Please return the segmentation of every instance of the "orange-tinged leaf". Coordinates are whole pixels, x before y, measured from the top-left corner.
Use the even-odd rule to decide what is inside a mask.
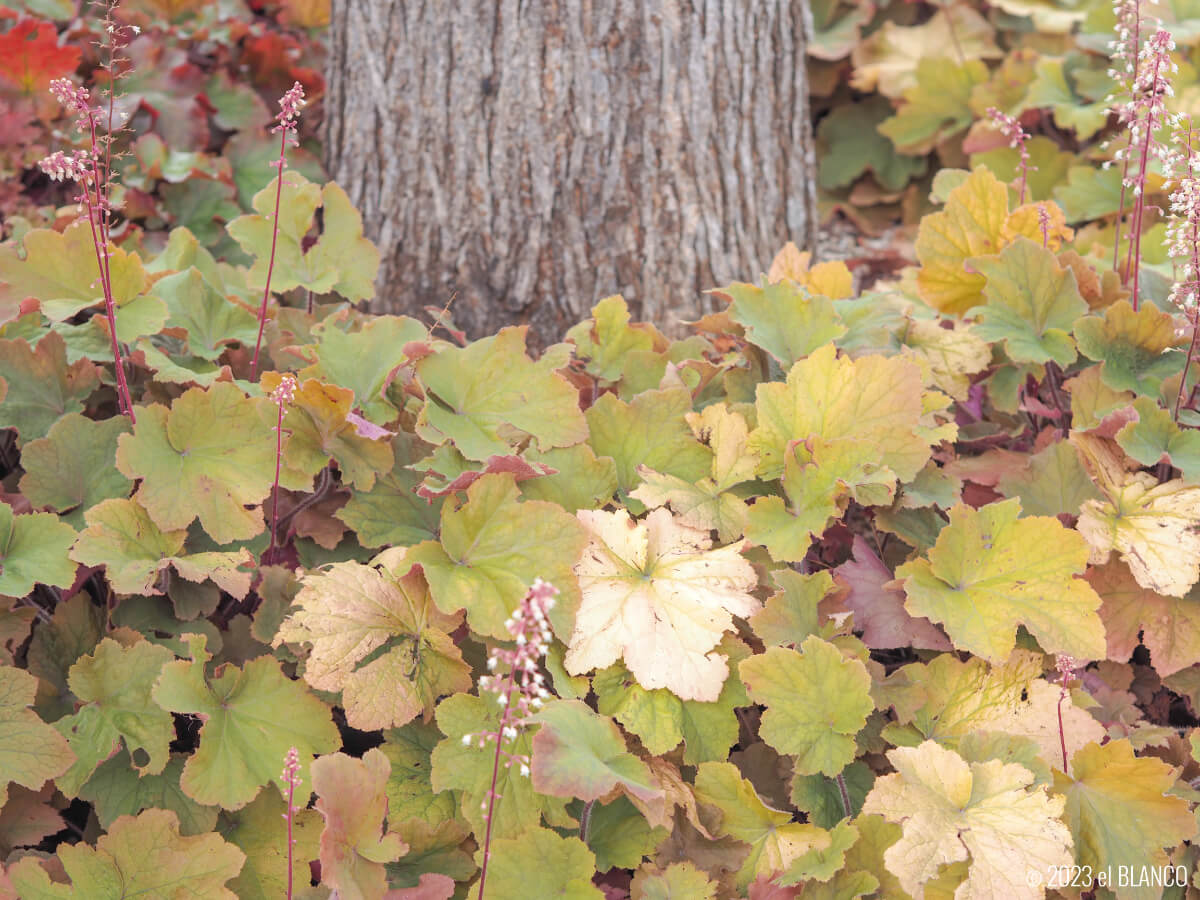
[[[1024,625],[1047,652],[1065,653],[1080,659],[1097,659],[1105,657],[1104,628],[1096,612],[1101,600],[1087,582],[1076,577],[1087,567],[1088,547],[1081,535],[1064,527],[1055,517],[1019,517],[1020,503],[1014,499],[989,504],[977,510],[960,503],[948,512],[950,520],[925,558],[915,559],[896,569],[897,579],[904,579],[909,612],[942,623],[955,646],[996,663],[1004,662],[1014,647],[1017,625]]]
[[[409,850],[398,834],[387,831],[385,822],[388,809],[386,788],[390,767],[387,756],[377,748],[372,748],[359,760],[339,752],[315,760],[312,765],[313,788],[318,796],[316,807],[325,819],[325,827],[320,840],[321,882],[343,897],[382,898],[388,886],[384,864],[397,860]]]
[[[312,483],[311,479],[333,459],[337,464],[343,482],[365,492],[373,488],[377,475],[391,471],[394,461],[392,447],[386,439],[374,439],[362,436],[350,418],[355,397],[354,391],[308,378],[304,380],[294,393],[292,403],[288,405],[283,424],[287,434],[283,461],[292,475],[290,479],[281,478],[281,484],[291,489],[308,490]],[[267,372],[261,379],[263,390],[269,393],[277,387],[281,377],[277,372]]]
[[[55,423],[67,413],[82,411],[84,401],[100,384],[97,366],[85,358],[68,365],[65,341],[57,332],[47,332],[34,347],[23,339],[0,340],[0,380],[6,383],[7,391],[0,406],[0,427],[14,427],[17,431],[17,446],[45,437]]]
[[[457,626],[461,617],[441,614],[430,598],[423,573],[417,569],[396,580],[373,567],[345,561],[303,579],[304,586],[294,600],[291,616],[282,623],[273,643],[312,644],[303,674],[306,681],[320,691],[343,691],[343,704],[349,725],[362,730],[399,727],[423,712],[427,721],[432,718],[435,702],[442,696],[471,688],[470,667],[463,662],[460,650],[446,634]]]
[[[1071,833],[1059,819],[1065,804],[1063,797],[1048,795],[1044,785],[1032,787],[1035,775],[1021,765],[993,760],[969,763],[956,753],[928,740],[918,746],[893,749],[886,754],[898,773],[879,777],[863,805],[863,814],[878,814],[902,827],[902,837],[884,852],[885,867],[899,878],[901,886],[913,897],[924,897],[924,886],[936,877],[943,865],[967,862],[967,880],[956,896],[1001,900],[1041,900],[1047,871],[1073,863]]]
[[[924,216],[914,246],[921,267],[917,275],[917,287],[922,299],[941,312],[951,315],[962,315],[982,302],[986,278],[981,274],[967,270],[966,263],[970,258],[997,253],[1003,245],[1003,232],[1008,216],[1007,188],[986,167],[977,167],[965,181],[950,192],[944,210]]]
[[[1103,600],[1099,615],[1105,621],[1109,660],[1123,662],[1129,659],[1140,640],[1150,652],[1152,665],[1159,676],[1165,677],[1200,662],[1200,599],[1193,590],[1183,597],[1164,596],[1137,583],[1126,565],[1116,559],[1103,565],[1090,567],[1086,577]]]
[[[715,702],[729,673],[725,656],[712,652],[724,633],[733,627],[733,615],[748,616],[759,608],[759,602],[749,594],[758,579],[737,545],[712,549],[708,532],[684,526],[665,509],[656,509],[640,522],[632,520],[626,511],[580,511],[577,515],[590,534],[590,541],[575,569],[583,596],[564,662],[569,674],[582,674],[623,660],[643,688],[667,688],[682,699]]]
[[[53,23],[24,18],[6,32],[0,35],[0,80],[16,85],[25,95],[37,95],[47,90],[52,80],[73,73],[80,61],[81,55],[79,49],[73,46],[61,46]]]
[[[1101,376],[1103,383],[1115,391],[1130,390],[1155,397],[1163,380],[1179,370],[1183,364],[1183,354],[1165,352],[1185,341],[1176,332],[1175,321],[1171,315],[1149,303],[1144,303],[1136,313],[1127,300],[1120,300],[1105,308],[1101,313],[1084,316],[1075,322],[1074,331],[1079,350],[1089,358],[1102,363]]]
[[[779,252],[773,260],[767,276],[767,281],[772,284],[787,278],[808,289],[811,294],[827,297],[832,300],[847,298],[853,296],[853,275],[842,260],[833,260],[810,265],[811,255],[809,251],[800,251],[794,243],[789,241]]]
[[[1116,871],[1119,866],[1163,869],[1170,862],[1164,848],[1173,848],[1196,835],[1196,821],[1186,800],[1172,794],[1179,773],[1161,760],[1150,757],[1136,757],[1128,740],[1120,739],[1102,745],[1094,741],[1075,754],[1071,766],[1071,777],[1055,773],[1055,791],[1066,797],[1065,818],[1074,837],[1077,864],[1099,871]],[[1161,896],[1161,887],[1118,885],[1118,898],[1152,898]]]

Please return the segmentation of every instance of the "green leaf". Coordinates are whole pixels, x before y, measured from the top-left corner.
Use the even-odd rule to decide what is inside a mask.
[[[661,871],[641,869],[634,875],[631,887],[631,896],[637,900],[715,900],[718,886],[709,880],[706,875],[690,862],[677,862],[670,865]]]
[[[997,483],[997,490],[1007,498],[1018,498],[1025,514],[1031,516],[1078,515],[1083,504],[1089,500],[1099,499],[1101,495],[1089,477],[1072,445],[1065,441],[1057,441],[1027,459],[1025,467],[1002,476]]]
[[[904,92],[903,101],[895,115],[878,125],[878,132],[891,139],[900,154],[923,155],[934,149],[937,144],[964,130],[973,120],[970,102],[973,89],[988,81],[989,72],[983,61],[976,59],[957,61],[950,57],[933,55],[919,59],[917,65],[916,84]]]
[[[846,820],[835,824],[830,832],[830,846],[814,848],[793,861],[784,875],[776,882],[782,886],[816,882],[827,882],[845,868],[846,860],[846,853],[855,843],[859,836],[858,830]]]
[[[22,259],[14,242],[0,247],[0,321],[10,320],[26,298],[37,298],[44,314],[53,321],[63,321],[83,309],[104,302],[92,233],[84,218],[80,218],[61,233],[47,229],[34,229],[24,235],[22,245],[25,252]],[[146,275],[139,257],[115,245],[110,245],[109,265],[114,301],[120,306],[145,291]]]
[[[458,806],[457,792],[451,791],[434,792],[430,782],[432,752],[442,736],[435,725],[414,721],[399,729],[391,729],[384,732],[384,742],[379,748],[390,760],[391,770],[387,788],[390,817],[398,822],[416,818],[432,825],[454,820]]]
[[[761,610],[750,617],[748,621],[754,632],[767,647],[798,644],[811,634],[818,633],[820,622],[818,607],[821,600],[834,591],[833,575],[827,570],[807,575],[788,569],[779,569],[771,573],[772,579],[781,591],[770,596]]]
[[[50,429],[47,437],[28,442],[22,452],[22,467],[26,470],[19,483],[20,490],[35,508],[46,507],[63,514],[62,519],[77,529],[83,527],[85,511],[106,499],[128,496],[132,485],[115,467],[115,457],[119,435],[130,430],[127,417],[117,416],[99,421],[90,419],[79,413],[69,413],[58,420]]]
[[[67,552],[76,539],[75,530],[52,513],[31,513],[15,516],[12,506],[0,502],[0,596],[23,598],[33,591],[36,582],[58,587],[69,587],[74,581],[76,567],[67,557]]]
[[[232,383],[216,383],[210,389],[192,388],[176,399],[170,409],[157,404],[136,409],[137,422],[133,434],[120,436],[116,464],[126,477],[143,479],[134,496],[161,529],[183,529],[198,517],[204,530],[219,544],[252,538],[263,530],[263,513],[256,505],[270,494],[275,465],[276,406],[265,398],[248,398]]]
[[[523,497],[530,500],[541,500],[557,504],[570,514],[582,509],[591,509],[604,505],[617,490],[617,473],[614,461],[608,457],[598,457],[589,444],[578,444],[570,447],[553,449],[544,452],[528,449],[521,455],[531,464],[542,464],[554,469],[555,473],[521,481],[519,486]]]
[[[113,498],[91,507],[86,513],[87,528],[79,534],[69,558],[88,566],[103,566],[112,589],[121,594],[161,594],[160,573],[170,567],[192,582],[214,581],[220,588],[241,599],[249,592],[252,575],[245,567],[253,566],[254,559],[246,548],[225,552],[216,551],[187,554],[184,550],[187,534],[186,529],[162,531],[140,504],[131,499]]]
[[[746,534],[748,541],[765,546],[774,559],[785,562],[798,562],[804,558],[814,537],[823,533],[832,517],[843,512],[852,498],[863,506],[889,505],[894,495],[896,474],[878,461],[880,456],[878,444],[870,441],[845,438],[829,442],[813,437],[804,442],[797,441],[790,444],[786,453],[782,483],[788,502],[777,496],[760,497],[749,507]]]
[[[611,394],[604,394],[585,412],[590,433],[589,442],[598,457],[610,457],[615,461],[619,491],[629,492],[640,483],[639,467],[643,466],[656,472],[677,476],[687,482],[696,482],[711,473],[711,452],[695,438],[684,415],[692,409],[691,393],[682,387],[643,392],[627,404]],[[630,511],[640,512],[640,508],[629,503]]]
[[[591,310],[592,318],[572,327],[566,334],[566,339],[575,343],[575,357],[585,363],[585,371],[602,382],[613,383],[620,381],[629,365],[629,353],[651,351],[655,348],[657,332],[652,326],[641,324],[630,326],[630,315],[624,298],[618,294],[600,300]]]
[[[1127,390],[1157,398],[1162,381],[1182,368],[1183,354],[1164,352],[1180,343],[1172,316],[1145,302],[1135,314],[1128,300],[1120,300],[1103,310],[1101,316],[1091,315],[1080,318],[1073,325],[1079,351],[1092,360],[1102,362],[1101,379],[1104,385],[1118,391]]]
[[[498,732],[501,709],[491,695],[486,698],[460,693],[447,698],[439,704],[436,716],[437,726],[446,737],[437,744],[432,755],[431,786],[436,793],[451,789],[458,791],[461,815],[468,821],[476,835],[485,834],[487,829],[486,810],[488,794],[493,782],[494,745],[481,738],[484,732]],[[544,813],[552,824],[566,824],[565,800],[537,793],[528,777],[520,774],[518,766],[506,766],[503,757],[496,775],[495,788],[498,795],[492,819],[493,840],[519,836],[537,826]],[[529,732],[521,729],[515,739],[506,739],[503,750],[511,756],[531,756],[531,739]],[[464,736],[472,737],[464,746]]]
[[[169,314],[166,324],[170,327],[186,330],[188,351],[194,356],[214,362],[230,344],[238,342],[245,346],[253,346],[257,337],[257,319],[251,312],[219,293],[201,271],[193,266],[160,279],[154,284],[153,294],[165,302]]]
[[[992,342],[1003,341],[1008,355],[1014,362],[1041,364],[1053,360],[1063,367],[1075,360],[1076,354],[1069,332],[1077,318],[1087,312],[1087,304],[1080,294],[1072,270],[1059,264],[1053,252],[1022,236],[1018,237],[995,257],[980,257],[969,260],[968,265],[988,279],[985,289],[986,305],[967,310],[967,316],[978,314],[981,320],[974,330],[979,337]]]
[[[650,754],[663,755],[674,749],[681,741],[685,741],[684,764],[695,765],[701,762],[726,759],[738,738],[738,722],[732,711],[750,703],[741,680],[733,673],[727,678],[717,699],[712,702],[684,700],[665,688],[649,690],[642,687],[623,664],[618,663],[596,673],[593,682],[599,713],[615,717],[626,729],[637,735]],[[729,657],[731,667],[736,668],[738,661],[749,655],[748,647],[728,636],[718,646],[718,650]]]
[[[567,364],[563,352],[549,351],[536,363],[525,352],[526,328],[503,328],[497,335],[474,342],[465,348],[447,347],[418,361],[416,371],[427,397],[417,422],[417,434],[434,445],[450,439],[466,458],[481,461],[492,455],[508,455],[519,442],[532,438],[541,450],[578,444],[589,436],[576,389],[555,370]]]
[[[342,189],[331,182],[322,189],[294,170],[286,173],[279,204],[278,229],[274,234],[274,210],[278,192],[278,177],[255,195],[252,202],[258,214],[238,217],[229,223],[227,230],[245,252],[256,258],[248,279],[251,286],[261,288],[265,285],[268,264],[274,258],[270,288],[279,294],[300,286],[316,293],[336,292],[352,303],[374,295],[373,284],[379,263],[379,253],[372,243],[362,236],[362,220]],[[324,206],[322,236],[306,251],[302,242],[312,226],[316,209]]]
[[[1132,404],[1138,415],[1137,420],[1124,425],[1116,434],[1116,441],[1128,455],[1143,465],[1152,467],[1164,461],[1181,470],[1184,479],[1190,481],[1200,480],[1200,433],[1190,429],[1185,431],[1176,424],[1170,411],[1164,409],[1151,397],[1138,397]]]
[[[469,853],[464,850],[465,842],[470,839],[470,832],[461,821],[454,816],[452,804],[449,817],[432,824],[415,817],[401,822],[391,805],[391,778],[389,778],[389,823],[410,849],[398,862],[387,864],[388,882],[392,887],[416,887],[422,880],[429,881],[427,876],[434,875],[457,881],[466,881],[475,873],[476,867]]]
[[[93,649],[103,636],[105,625],[105,615],[86,592],[78,592],[56,604],[51,621],[42,621],[35,630],[26,654],[27,665],[30,673],[37,676],[40,682],[38,709],[45,719],[52,720],[74,711],[73,699],[67,683],[69,670],[76,660]]]
[[[229,885],[240,900],[275,900],[286,896],[288,879],[288,846],[289,830],[285,814],[287,803],[277,791],[263,791],[247,806],[235,812],[223,812],[217,831],[226,840],[240,849],[246,856],[246,862],[237,878]],[[292,856],[292,873],[294,886],[307,886],[311,877],[310,861],[318,858],[322,823],[318,811],[301,808],[293,812],[290,835],[295,844]]]
[[[839,773],[840,781],[823,775],[794,774],[790,784],[790,799],[793,805],[804,812],[812,823],[827,829],[833,828],[846,817],[846,806],[841,789],[844,783],[851,811],[859,810],[875,779],[875,775],[863,760],[856,760]]]
[[[596,804],[591,807],[586,836],[588,848],[596,855],[596,871],[605,872],[614,868],[633,869],[640,865],[644,857],[650,855],[670,834],[667,828],[660,826],[652,827],[641,813],[626,796],[618,796],[616,800],[606,804]]]
[[[793,822],[791,814],[773,809],[764,804],[750,783],[740,776],[736,767],[729,762],[707,762],[700,765],[695,782],[696,798],[701,803],[716,807],[720,811],[719,822],[713,831],[715,835],[732,837],[751,846],[750,853],[735,877],[739,891],[759,877],[770,878],[786,870],[794,861],[813,849],[829,845],[830,840],[827,832],[813,825]]]
[[[1067,654],[1083,660],[1105,658],[1104,628],[1096,612],[1101,600],[1087,583],[1076,576],[1085,570],[1090,552],[1083,536],[1050,517],[1030,517],[1019,520],[1020,502],[1014,499],[985,505],[977,510],[958,503],[949,513],[949,522],[926,557],[913,560],[896,569],[896,579],[904,579],[909,613],[943,624],[954,645],[998,664],[1007,658],[1014,646],[1017,625],[1024,625],[1047,652]]]
[[[181,835],[203,834],[212,831],[217,822],[218,808],[198,804],[185,794],[179,784],[186,756],[175,753],[160,774],[139,774],[134,768],[132,758],[123,748],[98,767],[78,793],[78,798],[92,804],[101,827],[108,830],[120,816],[133,816],[148,808],[159,808],[172,811],[179,818]]]
[[[1055,124],[1060,128],[1074,130],[1078,140],[1085,141],[1105,127],[1110,111],[1110,103],[1102,98],[1090,103],[1068,84],[1067,67],[1070,59],[1042,58],[1035,65],[1035,76],[1024,101],[1025,108],[1052,108]]]
[[[893,192],[902,190],[912,178],[925,173],[927,162],[922,156],[908,156],[897,152],[891,141],[877,131],[877,126],[892,114],[892,105],[882,96],[872,95],[857,103],[839,102],[818,124],[817,139],[827,152],[818,154],[818,185],[828,190],[851,186],[863,173],[870,173],[885,191]]]
[[[403,316],[378,316],[365,321],[358,330],[345,331],[331,317],[319,325],[319,340],[314,350],[316,362],[299,372],[300,378],[315,378],[354,392],[355,404],[366,418],[377,424],[385,424],[396,418],[398,410],[382,393],[394,370],[409,360],[405,347],[409,342],[425,340],[428,331],[418,320]]]
[[[539,895],[567,900],[603,900],[605,894],[592,883],[596,868],[594,855],[578,837],[561,838],[554,832],[538,827],[516,838],[493,839],[487,874],[486,889],[489,900],[526,900],[530,895],[531,877],[535,878]],[[482,850],[476,853],[477,862],[481,862]]]
[[[83,411],[83,401],[100,385],[97,369],[91,361],[82,359],[68,366],[64,339],[55,332],[48,332],[38,342],[35,349],[24,340],[0,340],[0,378],[7,383],[7,393],[0,404],[0,427],[14,427],[18,433],[17,447],[29,441],[45,437],[55,422],[68,413]]]
[[[794,756],[796,772],[835,776],[853,760],[857,752],[854,737],[866,724],[867,717],[875,708],[870,695],[871,678],[861,660],[845,657],[836,646],[812,635],[800,645],[801,653],[776,646],[740,662],[739,671],[751,700],[766,705],[759,736],[780,753]]]
[[[531,721],[543,724],[532,741],[531,781],[539,793],[591,801],[601,798],[618,786],[645,802],[662,796],[646,764],[628,751],[624,738],[610,718],[595,714],[580,700],[558,700],[548,704],[531,717]]]
[[[415,446],[419,441],[410,434],[401,431],[391,441],[395,462],[390,472],[378,475],[370,491],[352,489],[349,501],[334,513],[335,517],[354,530],[362,546],[371,548],[389,545],[409,546],[437,536],[443,499],[425,500],[414,493],[422,478],[408,468],[418,455]]]
[[[339,897],[383,897],[388,885],[384,864],[396,860],[407,852],[407,847],[397,834],[387,832],[385,821],[388,809],[385,789],[390,767],[387,756],[374,747],[358,760],[339,752],[316,760],[312,765],[313,787],[317,794],[316,807],[326,822],[320,840],[321,884],[332,888]]]
[[[63,737],[28,708],[34,702],[38,681],[34,676],[20,669],[0,665],[0,806],[7,800],[9,783],[15,783],[34,790],[40,789],[45,781],[63,774],[74,763],[75,755]]]
[[[9,875],[23,900],[122,900],[134,897],[203,897],[215,900],[237,900],[237,895],[223,886],[241,870],[246,856],[215,833],[183,838],[174,812],[152,808],[137,817],[120,817],[106,835],[100,837],[95,848],[83,843],[60,845],[57,856],[72,884],[53,882],[39,859],[26,856],[9,868]]]
[[[471,670],[449,635],[462,619],[441,614],[430,599],[423,575],[415,570],[396,580],[371,567],[349,562],[334,564],[322,573],[304,577],[304,586],[293,602],[291,617],[283,622],[272,643],[312,644],[302,675],[318,691],[342,691],[342,703],[350,726],[366,731],[403,725],[422,712],[428,720],[439,697],[471,689]]]
[[[249,803],[276,776],[289,749],[295,746],[305,767],[316,754],[334,752],[340,745],[340,736],[327,706],[281,672],[278,661],[268,656],[252,660],[241,668],[228,664],[219,667],[211,681],[204,673],[210,657],[204,635],[191,634],[186,637],[192,659],[166,664],[152,694],[157,704],[170,711],[204,716],[197,749],[186,764],[180,785],[195,801],[235,810]],[[307,797],[307,781],[296,794],[301,798]]]
[[[1071,761],[1071,778],[1055,771],[1055,790],[1066,797],[1065,819],[1075,840],[1077,864],[1099,871],[1128,867],[1165,868],[1170,862],[1164,848],[1173,848],[1194,837],[1197,825],[1186,801],[1170,793],[1176,783],[1176,771],[1161,760],[1151,757],[1136,758],[1128,740],[1120,739],[1101,745],[1092,742],[1075,753]],[[1160,896],[1161,888],[1136,887],[1119,893],[1124,897],[1150,898]]]
[[[489,474],[469,487],[466,501],[457,510],[447,503],[441,511],[441,542],[427,541],[408,549],[406,562],[422,565],[434,599],[444,613],[451,614],[465,607],[469,624],[476,632],[505,640],[511,638],[504,623],[537,577],[555,585],[564,593],[551,618],[560,622],[561,607],[573,608],[577,584],[571,569],[588,541],[580,522],[552,504],[539,501],[518,502],[519,492],[512,474]]]
[[[162,772],[169,759],[169,743],[176,736],[172,716],[152,701],[151,690],[164,665],[175,658],[173,653],[160,646],[141,641],[126,647],[109,638],[104,638],[90,654],[79,659],[69,670],[69,687],[82,704],[75,713],[58,720],[54,726],[67,740],[77,758],[70,769],[55,780],[57,785],[68,797],[74,797],[100,764],[114,754],[122,744],[134,758],[134,766],[141,775],[155,775]],[[143,765],[136,762],[139,757],[147,760]]]
[[[646,482],[629,495],[646,503],[648,508],[656,508],[669,503],[682,524],[705,530],[717,530],[721,543],[730,543],[743,535],[747,525],[748,513],[745,501],[729,490],[754,478],[758,462],[757,456],[748,449],[749,430],[743,414],[715,402],[699,413],[689,412],[685,417],[696,438],[713,450],[711,476],[691,484],[675,476],[656,473],[643,466],[637,469]]]
[[[730,318],[745,327],[747,339],[767,352],[785,368],[808,355],[820,346],[843,336],[846,330],[833,308],[832,299],[819,295],[815,296],[807,289],[786,278],[770,285],[764,277],[762,286],[738,282],[718,289],[719,293],[728,295],[733,301],[728,311]]]

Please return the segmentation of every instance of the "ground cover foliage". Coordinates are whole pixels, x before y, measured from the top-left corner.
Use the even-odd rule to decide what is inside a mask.
[[[1200,740],[1200,463],[1195,294],[1200,198],[1190,161],[1195,73],[1187,58],[1200,18],[1186,3],[1136,9],[1139,43],[1163,22],[1178,42],[1159,58],[1175,87],[1108,74],[1115,19],[1107,3],[814,4],[825,199],[866,225],[911,216],[915,263],[863,292],[842,261],[819,263],[789,244],[759,278],[715,288],[713,313],[673,340],[612,297],[536,357],[522,327],[467,344],[444,313],[436,324],[359,312],[378,261],[356,211],[304,152],[271,131],[270,98],[320,93],[319,77],[294,65],[321,7],[132,2],[114,16],[128,126],[100,214],[80,217],[72,193],[33,166],[79,136],[46,88],[75,72],[102,98],[106,25],[38,0],[0,35],[27,60],[3,71],[2,112],[28,131],[5,145],[7,242],[0,244],[0,853],[0,897],[503,897],[651,898],[1183,896],[1194,892]],[[97,222],[111,224],[112,253],[102,269],[93,244]],[[253,90],[231,78],[260,64]],[[272,174],[282,139],[289,165]]]

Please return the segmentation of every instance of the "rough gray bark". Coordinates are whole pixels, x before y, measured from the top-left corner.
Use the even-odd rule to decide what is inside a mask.
[[[815,237],[815,167],[804,55],[811,29],[807,0],[349,0],[334,0],[326,104],[326,161],[329,172],[363,213],[367,233],[380,247],[382,259],[373,311],[415,313],[453,298],[452,315],[474,338],[513,323],[530,323],[543,343],[556,339],[604,296],[623,292],[635,316],[677,333],[679,323],[716,307],[703,290],[737,279],[754,281],[787,239],[811,248]]]

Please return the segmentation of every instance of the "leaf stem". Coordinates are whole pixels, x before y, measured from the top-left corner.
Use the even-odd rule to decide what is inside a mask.
[[[283,173],[286,162],[285,156],[288,132],[284,128],[280,133],[281,142],[280,157],[276,165],[278,169],[277,187],[272,224],[272,242],[264,292],[259,312],[259,325],[251,367],[251,380],[256,378],[270,292],[270,285],[276,256],[279,215],[283,182]]]
[[[839,772],[835,779],[838,787],[846,818],[852,817],[853,813],[850,797],[843,773]]]
[[[512,706],[514,693],[516,688],[514,671],[510,670],[505,695],[505,704],[500,721],[500,726],[495,735],[496,748],[494,755],[492,776],[488,796],[487,820],[480,877],[478,887],[477,900],[483,900],[485,882],[490,853],[490,845],[495,807],[496,791],[504,731]]]

